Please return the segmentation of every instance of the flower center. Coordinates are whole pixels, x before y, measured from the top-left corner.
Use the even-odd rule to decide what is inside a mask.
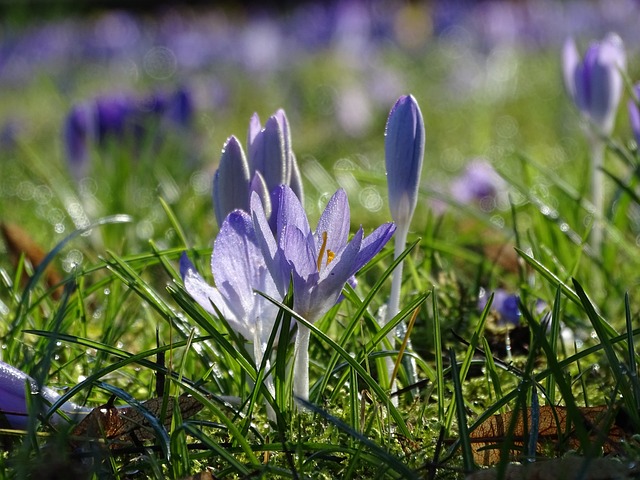
[[[326,248],[327,240],[327,233],[325,230],[322,234],[323,241],[320,250],[317,261],[317,267],[319,272],[322,266],[325,253],[326,252],[327,259],[325,265],[327,265],[335,258],[335,253],[329,249]]]

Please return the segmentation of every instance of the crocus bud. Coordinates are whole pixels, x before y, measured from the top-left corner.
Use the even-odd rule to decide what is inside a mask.
[[[250,183],[249,190],[249,197],[251,197],[252,193],[256,192],[262,202],[265,211],[267,216],[271,216],[271,202],[270,197],[266,183],[262,175],[259,171],[256,171],[253,176]]]
[[[252,173],[260,171],[270,191],[278,185],[288,184],[287,173],[287,156],[285,150],[285,144],[283,131],[281,126],[275,116],[270,117],[262,129],[255,133],[255,114],[250,125],[248,152],[249,160]]]
[[[250,185],[249,166],[242,148],[238,140],[235,136],[231,136],[224,145],[220,161],[219,166],[214,176],[213,185],[213,197],[214,209],[217,222],[220,227],[227,214],[236,209],[242,209],[249,212]]]
[[[291,173],[290,186],[300,201],[304,203],[304,192],[303,187],[302,176],[299,168],[297,162],[295,155],[291,151]]]
[[[385,149],[386,167],[390,209],[393,220],[400,225],[408,224],[413,215],[417,200],[419,183],[424,152],[425,136],[424,122],[418,105],[413,95],[401,96],[391,110],[388,119],[385,132]]]
[[[600,42],[592,43],[581,61],[576,45],[572,38],[566,40],[563,50],[563,73],[566,87],[574,102],[583,115],[587,118],[599,129],[600,133],[607,135],[612,134],[617,109],[619,104],[623,89],[622,72],[626,65],[626,59],[623,42],[618,35],[610,33]]]
[[[44,409],[59,400],[60,396],[54,391],[47,387],[39,388],[34,379],[15,367],[0,361],[0,428],[7,428],[21,430],[26,430],[29,422],[28,400],[26,395],[31,395],[34,399],[40,397]],[[73,418],[80,413],[88,413],[89,409],[77,406],[71,402],[65,402],[60,409]],[[50,420],[53,424],[59,424],[64,421],[63,417],[55,413]]]
[[[628,105],[630,124],[637,143],[640,147],[640,108],[637,101],[640,101],[640,82],[634,86],[633,91],[635,97],[628,101]]]

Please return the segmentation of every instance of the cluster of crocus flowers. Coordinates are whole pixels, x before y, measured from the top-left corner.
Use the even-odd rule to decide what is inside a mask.
[[[563,49],[563,70],[566,89],[583,116],[590,123],[587,133],[591,150],[591,193],[596,217],[592,233],[591,243],[595,253],[599,253],[602,240],[602,230],[601,219],[604,213],[604,175],[602,171],[604,160],[604,136],[608,136],[612,133],[619,104],[623,90],[623,80],[622,73],[626,66],[626,57],[622,40],[616,34],[610,33],[600,42],[592,43],[581,60],[574,41],[570,38],[566,42]]]
[[[248,158],[236,136],[229,137],[224,146],[218,168],[214,175],[213,186],[213,200],[216,219],[220,226],[227,215],[235,209],[249,210],[249,203],[252,192],[256,192],[261,199],[268,215],[271,215],[271,192],[279,185],[289,185],[300,199],[304,198],[301,176],[291,144],[291,135],[288,120],[284,111],[280,109],[269,118],[263,127],[257,114],[253,115],[250,121],[248,135]]]
[[[208,285],[185,255],[181,260],[181,273],[187,292],[210,314],[224,318],[229,326],[252,343],[256,364],[264,355],[267,342],[273,329],[278,307],[256,292],[260,292],[278,301],[282,300],[292,287],[294,312],[312,324],[324,315],[340,300],[342,291],[347,282],[353,283],[355,274],[379,252],[395,233],[394,223],[385,223],[366,236],[362,226],[349,241],[350,211],[346,193],[340,189],[330,199],[314,231],[310,226],[302,201],[302,182],[291,147],[289,126],[284,110],[278,110],[262,128],[257,114],[251,119],[248,138],[248,160],[238,140],[232,136],[227,140],[213,184],[213,197],[216,216],[221,228],[214,244],[211,264],[215,287]],[[308,351],[310,330],[300,322],[294,348],[294,395],[307,401],[309,394],[309,360]]]
[[[227,216],[215,241],[212,259],[212,271],[217,287],[208,285],[184,255],[181,261],[181,272],[187,292],[206,310],[213,315],[221,315],[235,331],[253,342],[256,362],[262,357],[277,314],[277,306],[254,292],[259,291],[277,300],[284,298],[292,282],[293,288],[294,311],[310,322],[315,322],[337,303],[346,282],[378,253],[392,236],[396,226],[387,222],[365,238],[362,227],[348,242],[350,222],[349,207],[345,191],[339,189],[328,203],[313,233],[310,227],[306,214],[298,197],[289,186],[281,185],[273,191],[276,230],[272,231],[261,198],[254,192],[251,199],[250,215],[242,210],[235,210]],[[294,392],[299,398],[307,399],[309,390],[309,369],[308,346],[310,331],[303,325],[298,325],[294,357]]]
[[[112,142],[124,142],[137,147],[147,140],[150,133],[155,133],[155,128],[162,128],[164,123],[168,127],[185,127],[189,125],[193,116],[193,102],[190,91],[182,87],[170,92],[158,92],[142,97],[120,92],[102,96],[81,102],[73,106],[64,121],[63,133],[67,159],[75,170],[82,170],[86,166],[92,148],[104,148]]]

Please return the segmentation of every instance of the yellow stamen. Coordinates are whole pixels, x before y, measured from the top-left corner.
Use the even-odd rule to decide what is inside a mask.
[[[335,253],[329,249],[326,249],[327,239],[327,233],[325,230],[322,234],[323,241],[320,250],[317,261],[317,265],[318,271],[320,271],[325,253],[326,251],[327,256],[327,260],[326,264],[328,265],[335,257]]]
[[[322,264],[322,260],[325,252],[327,241],[327,233],[326,231],[322,233],[323,240],[318,257],[317,262],[317,268],[319,272]]]
[[[335,254],[333,251],[329,250],[327,250],[327,265],[334,259],[335,255]]]

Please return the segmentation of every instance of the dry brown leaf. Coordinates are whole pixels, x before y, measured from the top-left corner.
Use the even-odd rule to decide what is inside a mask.
[[[503,442],[507,440],[507,436],[513,416],[513,411],[488,418],[470,434],[471,443],[475,462],[481,465],[491,465],[499,462]],[[580,446],[574,431],[574,425],[568,425],[568,415],[565,407],[559,407],[544,406],[539,409],[538,429],[536,451],[539,455],[544,453],[546,446],[551,445],[556,447],[563,443],[567,449],[576,449]],[[611,409],[607,406],[580,407],[583,422],[592,439],[603,433],[607,436],[603,446],[604,453],[609,453],[613,451],[620,440],[624,438],[625,433],[621,427],[616,424],[609,426],[612,420],[608,415]],[[523,412],[519,411],[511,439],[513,447],[509,453],[513,457],[521,456],[532,424],[531,408],[526,410],[526,421]]]
[[[503,480],[620,480],[637,478],[639,472],[637,467],[633,468],[617,459],[609,458],[597,458],[589,459],[577,456],[568,456],[560,458],[535,462],[522,465],[512,464],[508,465]],[[480,470],[468,475],[465,480],[497,480],[499,472],[496,467],[488,469]]]
[[[23,254],[28,261],[35,267],[39,266],[45,258],[47,254],[32,238],[25,230],[15,224],[1,223],[0,228],[12,260],[15,266]],[[53,264],[49,264],[45,270],[44,277],[47,286],[51,287],[62,284],[62,278]],[[60,286],[53,291],[53,297],[58,300],[61,297],[63,288]],[[26,274],[20,281],[26,282]]]
[[[109,403],[95,408],[73,429],[72,435],[83,440],[105,439],[112,450],[147,440],[155,438],[154,432],[142,413],[138,409],[131,407],[118,408]],[[184,419],[190,418],[204,407],[197,399],[187,394],[182,394],[178,399],[178,406]],[[142,403],[143,407],[154,415],[160,416],[163,399],[159,397],[148,400]],[[164,420],[165,429],[170,427],[175,398],[169,397],[166,410],[167,414]]]

